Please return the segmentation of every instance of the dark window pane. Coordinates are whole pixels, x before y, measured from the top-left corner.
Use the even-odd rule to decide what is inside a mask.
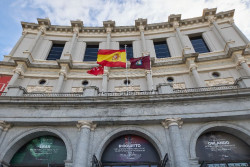
[[[125,45],[126,45],[126,52],[127,60],[130,60],[128,59],[133,58],[133,48],[132,44],[124,44],[120,44],[120,50],[125,49]]]
[[[99,48],[99,46],[97,45],[87,45],[84,58],[84,61],[97,61],[97,56]]]
[[[205,53],[210,52],[210,51],[205,42],[201,36],[197,36],[199,37],[194,37],[190,38],[190,40],[194,48],[195,52],[201,53]]]
[[[64,44],[53,44],[51,49],[47,58],[47,60],[53,60],[60,59],[62,53],[64,48]]]
[[[157,59],[158,58],[162,58],[171,57],[170,54],[168,47],[165,41],[161,42],[154,42],[154,45]]]

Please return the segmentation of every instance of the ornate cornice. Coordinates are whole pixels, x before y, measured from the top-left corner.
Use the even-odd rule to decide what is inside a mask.
[[[51,25],[49,19],[38,19],[38,24],[35,23],[21,22],[23,29],[26,29],[30,31],[38,29],[41,26],[45,26],[47,31],[69,32],[73,32],[73,27],[77,27],[79,28],[79,32],[84,33],[98,33],[96,34],[108,32],[107,31],[109,26],[111,28],[113,33],[125,33],[130,32],[143,31],[141,30],[147,31],[163,29],[170,29],[174,27],[176,27],[176,22],[179,23],[179,27],[182,28],[181,27],[193,25],[201,23],[209,23],[209,17],[213,17],[217,20],[220,19],[220,23],[224,18],[225,22],[226,22],[234,16],[234,10],[225,11],[225,12],[216,13],[216,8],[212,8],[214,9],[204,9],[203,11],[203,15],[199,17],[191,18],[182,20],[180,14],[174,15],[170,15],[168,18],[168,22],[156,23],[151,24],[147,24],[147,19],[139,19],[135,20],[135,25],[133,26],[115,26],[115,21],[108,20],[103,22],[103,27],[85,27],[83,26],[83,22],[79,20],[75,21],[71,21],[71,26],[63,26]]]

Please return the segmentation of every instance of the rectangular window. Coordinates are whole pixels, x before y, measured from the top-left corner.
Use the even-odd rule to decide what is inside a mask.
[[[201,53],[205,53],[210,52],[210,51],[205,42],[201,36],[197,36],[195,37],[191,37],[190,40],[192,44],[195,51],[196,52]]]
[[[130,60],[128,59],[133,58],[133,48],[132,44],[124,44],[120,44],[120,50],[125,49],[125,45],[126,45],[126,52],[127,60]]]
[[[157,59],[158,58],[162,58],[171,57],[168,46],[167,45],[166,41],[161,41],[163,42],[154,42],[155,51]]]
[[[92,45],[94,44],[90,45],[87,44],[85,52],[84,60],[82,61],[97,61],[97,56],[99,48],[99,45]]]
[[[50,51],[48,56],[46,60],[55,60],[60,59],[62,53],[64,48],[65,44],[53,44]]]

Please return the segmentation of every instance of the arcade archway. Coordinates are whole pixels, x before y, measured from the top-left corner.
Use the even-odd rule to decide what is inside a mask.
[[[103,153],[101,158],[101,162],[102,166],[107,167],[159,167],[161,163],[159,154],[152,144],[144,138],[143,137],[132,134],[126,134],[128,135],[123,135],[116,138],[108,144]]]
[[[231,134],[225,132],[219,131],[211,131],[203,134],[198,138],[196,145],[196,154],[199,159],[201,166],[214,167],[236,167],[241,166],[239,167],[246,166],[246,167],[250,166],[250,147],[246,142],[235,136]]]
[[[63,141],[59,138],[54,136],[46,135],[47,136],[42,136],[34,138],[24,145],[15,153],[10,162],[10,166],[13,167],[64,167],[64,160],[66,160],[67,154],[66,147]]]

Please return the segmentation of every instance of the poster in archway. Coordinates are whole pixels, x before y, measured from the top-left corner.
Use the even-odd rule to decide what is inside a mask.
[[[209,132],[204,134],[199,137],[196,146],[196,148],[197,158],[198,156],[200,161],[228,161],[228,160],[232,161],[245,160],[249,160],[250,156],[250,146],[248,145],[242,140],[230,134],[223,132],[215,131],[217,132]]]
[[[101,162],[106,163],[113,163],[132,162],[159,162],[159,156],[156,150],[150,142],[149,142],[145,139],[139,136],[133,135],[126,135],[119,137],[114,140],[108,145],[103,154]]]
[[[32,140],[18,150],[18,151],[13,157],[10,163],[10,164],[14,165],[35,164],[64,164],[64,160],[66,159],[66,148],[64,142],[60,139],[53,136],[42,136]]]

